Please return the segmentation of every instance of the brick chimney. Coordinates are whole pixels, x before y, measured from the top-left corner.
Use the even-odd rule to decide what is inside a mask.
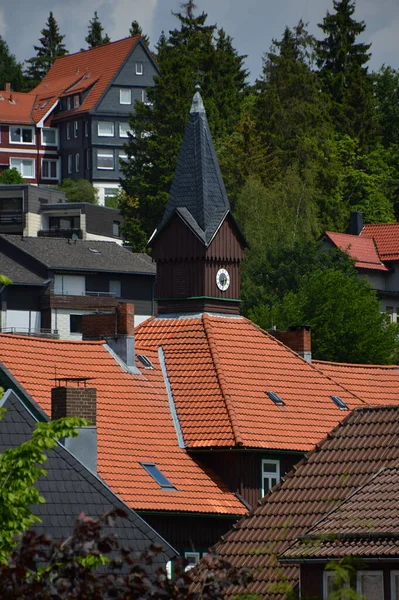
[[[112,351],[116,353],[129,369],[135,369],[134,328],[134,304],[129,302],[119,302],[115,311],[104,313],[96,313],[82,316],[82,336],[84,340],[95,339],[105,339]]]
[[[83,463],[87,468],[93,472],[97,472],[97,432],[96,428],[97,410],[96,389],[91,387],[86,386],[88,379],[84,378],[67,378],[65,379],[56,379],[56,384],[51,391],[51,416],[52,420],[64,417],[79,417],[91,420],[91,425],[84,427],[78,428],[79,437],[71,438],[66,438],[62,441],[63,445]]]
[[[7,92],[11,92],[11,84],[10,82],[6,82],[5,85],[4,91],[5,90]]]
[[[308,362],[311,363],[312,358],[311,353],[311,327],[307,325],[303,326],[292,326],[288,328],[288,331],[280,331],[276,330],[271,332],[274,337],[289,347]]]

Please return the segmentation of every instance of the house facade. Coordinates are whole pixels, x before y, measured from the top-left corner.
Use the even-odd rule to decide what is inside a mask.
[[[17,168],[28,183],[57,183],[67,178],[88,180],[99,190],[99,204],[104,204],[106,198],[114,195],[119,188],[120,162],[126,159],[124,145],[128,141],[129,129],[129,115],[134,109],[135,101],[147,102],[146,89],[153,85],[153,79],[158,71],[155,61],[140,36],[134,36],[89,50],[67,55],[56,60],[42,82],[29,95],[7,91],[1,92],[2,104],[8,110],[0,112],[1,129],[0,164],[2,168]]]

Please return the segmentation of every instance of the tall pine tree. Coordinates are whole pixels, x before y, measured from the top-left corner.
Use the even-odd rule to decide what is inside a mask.
[[[4,39],[0,35],[0,90],[5,89],[5,83],[11,83],[11,89],[15,91],[22,91],[24,84],[24,79],[22,69],[22,65],[18,63],[14,55],[11,54],[8,46]]]
[[[238,55],[232,45],[231,39],[214,25],[208,25],[206,13],[195,16],[195,5],[191,0],[183,6],[182,12],[175,15],[179,22],[179,27],[169,32],[168,38],[162,35],[156,48],[160,74],[155,80],[156,86],[148,89],[148,100],[153,106],[138,103],[130,122],[131,130],[135,132],[126,147],[129,160],[122,168],[123,173],[122,186],[126,193],[126,200],[121,206],[125,219],[125,234],[136,250],[143,249],[147,239],[161,219],[175,168],[196,83],[200,82],[211,129],[215,138],[231,132],[240,115],[240,104],[246,88],[246,72],[243,66],[244,57]]]
[[[68,51],[63,43],[65,36],[60,34],[58,24],[52,12],[50,12],[45,28],[41,32],[42,37],[39,38],[40,46],[34,46],[37,55],[27,61],[26,77],[29,81],[30,88],[36,86],[44,77],[49,70],[56,58],[64,56]]]
[[[85,39],[88,45],[89,50],[90,49],[106,44],[110,43],[110,39],[107,34],[103,35],[104,29],[98,17],[97,10],[94,13],[93,19],[90,20],[88,28],[88,34]]]
[[[332,99],[331,112],[337,131],[353,138],[358,138],[363,149],[370,147],[374,143],[377,133],[377,125],[373,93],[372,79],[368,72],[367,64],[370,58],[369,50],[372,45],[358,42],[358,38],[366,30],[366,25],[363,21],[359,22],[354,19],[355,5],[355,0],[333,0],[334,12],[328,13],[319,26],[326,37],[317,43],[317,62],[320,77],[325,89],[330,95]]]
[[[134,37],[132,36],[140,35],[147,46],[149,46],[150,42],[150,40],[148,36],[144,34],[143,33],[142,27],[140,25],[137,20],[133,20],[129,32],[129,36]]]

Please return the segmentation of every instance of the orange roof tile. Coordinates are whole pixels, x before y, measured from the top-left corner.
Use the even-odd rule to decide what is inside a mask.
[[[70,114],[76,114],[89,111],[93,109],[105,91],[110,82],[141,36],[133,36],[88,50],[66,55],[56,60],[43,80],[33,91],[38,94],[57,93],[58,96],[72,94],[81,90],[91,88],[85,99],[79,107],[68,112],[64,111],[56,117],[62,118]]]
[[[399,369],[398,365],[387,366],[381,365],[364,365],[358,364],[336,363],[316,360],[312,363],[319,371],[331,378],[349,391],[360,397],[366,402],[374,405],[399,404]]]
[[[246,446],[301,451],[309,450],[329,432],[346,414],[337,408],[331,399],[332,395],[340,396],[351,409],[362,404],[362,400],[313,367],[288,348],[245,318],[221,317],[205,315],[194,318],[155,318],[147,320],[136,329],[136,349],[163,347],[167,371],[185,442],[188,447],[201,447],[242,445]],[[285,401],[285,406],[277,406],[266,396],[266,391],[276,392]]]
[[[156,351],[146,353],[154,366],[154,370],[144,370],[137,375],[124,372],[102,342],[74,342],[22,337],[2,334],[0,338],[0,366],[5,367],[20,385],[40,406],[49,415],[51,411],[51,391],[55,377],[91,377],[90,385],[97,389],[98,473],[122,499],[134,509],[163,510],[225,514],[242,514],[247,511],[243,505],[214,474],[199,467],[186,451],[178,446],[176,433],[171,416]],[[178,491],[163,491],[139,463],[154,462]]]
[[[378,252],[382,260],[399,260],[399,223],[393,223],[389,224],[369,224],[365,225],[360,235],[363,239],[368,238],[372,238],[377,246]]]
[[[355,260],[355,266],[361,268],[385,271],[390,270],[382,263],[378,254],[377,249],[372,238],[368,237],[361,237],[354,235],[332,232],[326,232],[325,234],[330,241],[337,247],[348,254],[351,258]]]
[[[25,125],[34,123],[33,116],[33,110],[36,99],[36,94],[32,93],[24,93],[0,91],[0,123],[9,124],[15,123]]]

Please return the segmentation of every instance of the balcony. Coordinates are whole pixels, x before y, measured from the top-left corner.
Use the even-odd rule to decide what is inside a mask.
[[[38,231],[38,237],[46,237],[78,239],[83,239],[83,233],[81,229],[75,228],[51,228],[53,229],[41,230]]]
[[[115,295],[109,292],[90,292],[80,295],[75,295],[66,293],[60,294],[52,292],[43,296],[41,300],[41,309],[61,308],[75,310],[112,310],[116,308],[117,302]]]
[[[43,328],[39,329],[32,328],[14,327],[8,328],[0,328],[0,333],[5,334],[13,334],[17,335],[37,337],[55,339],[59,339],[59,334],[58,330],[46,329]]]

